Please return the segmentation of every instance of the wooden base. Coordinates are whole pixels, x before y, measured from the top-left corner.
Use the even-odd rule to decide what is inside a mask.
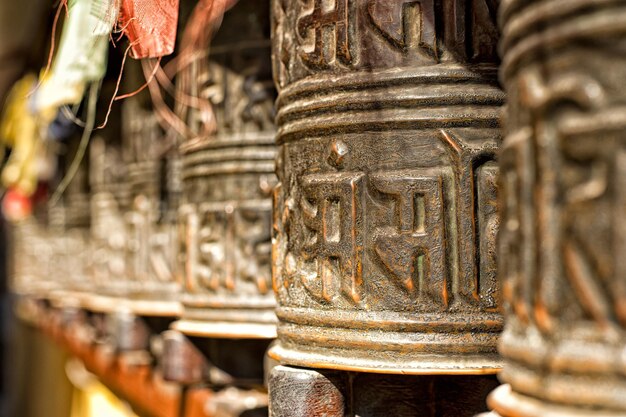
[[[155,365],[153,357],[144,350],[123,351],[110,344],[97,343],[94,339],[95,331],[89,321],[87,311],[76,309],[61,310],[50,306],[49,302],[38,302],[24,298],[17,305],[20,319],[37,328],[82,362],[87,370],[119,397],[128,402],[137,414],[144,417],[222,417],[232,410],[248,417],[267,417],[267,395],[264,389],[211,386],[204,384],[193,385],[169,382],[164,378],[162,369]],[[130,315],[123,322],[133,327],[137,317]],[[154,328],[154,324],[147,321],[146,327]]]
[[[269,376],[270,412],[271,417],[342,417],[346,416],[375,417],[393,416],[398,417],[418,416],[423,417],[472,417],[486,410],[486,398],[489,392],[498,385],[497,379],[492,375],[422,376],[407,376],[306,369],[286,366],[276,366]]]

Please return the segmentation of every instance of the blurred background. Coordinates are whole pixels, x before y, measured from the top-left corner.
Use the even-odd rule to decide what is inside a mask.
[[[67,358],[63,351],[29,325],[15,319],[13,312],[11,295],[7,292],[8,262],[7,236],[10,231],[3,210],[0,233],[0,274],[2,295],[0,299],[2,319],[1,363],[3,378],[0,386],[1,398],[0,414],[7,417],[12,416],[34,417],[46,415],[58,417],[70,415],[72,388],[65,371]],[[52,25],[54,10],[49,0],[26,0],[22,1],[0,0],[0,110],[4,110],[10,92],[15,83],[29,72],[35,72],[44,66]]]
[[[9,185],[3,171],[3,202],[0,221],[0,310],[1,317],[0,366],[2,377],[0,384],[0,417],[129,417],[135,415],[127,404],[118,398],[87,371],[81,362],[68,356],[67,351],[47,335],[36,329],[35,324],[16,316],[16,296],[10,293],[8,282],[13,266],[9,260],[13,249],[8,245],[13,233],[11,221],[20,220],[33,213],[44,218],[48,216],[45,205],[64,174],[56,169],[62,159],[69,160],[74,156],[81,129],[76,124],[64,123],[61,141],[52,144],[54,151],[40,159],[21,161],[24,165],[37,165],[38,174],[34,184],[25,185],[27,192],[22,192],[24,187]],[[57,0],[0,0],[0,113],[5,121],[8,116],[12,91],[25,77],[49,72],[52,59],[58,50],[68,4]],[[110,48],[106,73],[101,83],[103,97],[98,104],[98,111],[104,114],[122,68],[125,48]],[[2,168],[6,167],[20,155],[19,146],[7,142],[6,135],[2,135]],[[120,135],[120,109],[114,108],[107,127],[101,131],[103,136]],[[142,71],[135,66],[130,78]],[[76,112],[84,117],[83,104]],[[140,85],[144,80],[142,74],[136,81]],[[70,1],[69,6],[76,2]]]

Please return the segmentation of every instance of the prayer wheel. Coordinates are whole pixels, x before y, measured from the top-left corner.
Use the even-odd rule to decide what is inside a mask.
[[[128,239],[126,222],[124,216],[130,205],[130,196],[126,170],[126,165],[122,159],[122,150],[121,141],[106,140],[101,136],[93,137],[90,147],[90,176],[92,193],[91,200],[91,208],[92,218],[91,225],[92,257],[93,261],[92,270],[94,284],[93,290],[86,295],[85,307],[91,311],[104,312],[111,311],[116,303],[113,298],[124,296],[123,282],[127,279],[127,265],[125,257],[125,248]]]
[[[271,75],[268,7],[260,7],[257,1],[242,0],[226,13],[220,29],[212,41],[208,60],[204,57],[196,61],[191,69],[193,84],[188,87],[210,102],[209,109],[193,109],[187,114],[189,125],[196,128],[195,134],[180,145],[183,192],[179,215],[181,268],[185,288],[181,298],[184,309],[183,317],[173,327],[189,337],[266,340],[275,337],[274,298],[271,285],[271,190],[275,183],[274,164],[275,155],[273,117],[274,90]],[[205,129],[209,123],[215,123],[214,129]]]
[[[52,287],[47,297],[53,306],[61,308],[75,308],[80,306],[82,296],[93,289],[90,273],[91,268],[90,233],[91,222],[90,209],[90,178],[89,166],[86,160],[82,160],[75,173],[71,174],[71,166],[79,153],[80,144],[77,137],[72,137],[66,145],[69,151],[60,156],[58,163],[62,167],[63,177],[72,176],[63,194],[55,204],[48,207],[46,221],[39,215],[39,220],[32,218],[49,241],[49,258],[41,257],[44,264],[39,277],[40,282],[49,282]]]
[[[496,277],[495,238],[499,223],[496,208],[497,151],[501,138],[498,118],[504,96],[497,83],[497,32],[494,1],[397,1],[323,0],[293,1],[273,0],[273,68],[279,95],[277,102],[278,185],[275,194],[273,264],[274,289],[277,297],[278,339],[269,356],[284,364],[314,368],[397,374],[493,374],[501,367],[495,346],[501,329],[500,290]]]
[[[13,292],[19,296],[25,297],[42,298],[51,291],[58,290],[59,284],[56,280],[48,279],[43,279],[42,275],[49,278],[52,270],[51,265],[54,241],[47,235],[45,228],[33,217],[19,222],[11,228],[11,239],[12,245],[11,249],[10,286]]]
[[[500,377],[505,384],[491,395],[489,404],[501,417],[578,416],[617,416],[626,414],[626,378],[624,360],[626,313],[623,306],[626,299],[624,250],[626,246],[626,224],[623,219],[626,207],[626,111],[624,107],[626,67],[626,10],[622,2],[589,0],[567,2],[543,0],[533,2],[508,0],[501,3],[500,20],[503,34],[501,78],[507,90],[508,99],[505,136],[500,157],[500,193],[502,225],[499,241],[500,276],[505,299],[506,323],[500,346],[505,365]]]
[[[296,2],[273,0],[273,70],[278,92],[277,107],[278,183],[274,195],[273,284],[277,298],[278,338],[268,355],[280,364],[269,375],[269,414],[278,417],[366,415],[371,416],[471,416],[485,409],[485,398],[501,365],[496,346],[501,329],[500,288],[496,279],[495,241],[498,228],[496,181],[498,176],[496,157],[501,138],[498,117],[505,96],[497,84],[497,27],[495,21],[496,1],[436,1],[313,0]]]
[[[267,416],[267,391],[264,385],[264,355],[276,332],[275,302],[271,284],[271,192],[275,183],[274,107],[275,93],[271,73],[269,30],[269,6],[267,1],[239,0],[225,14],[209,48],[195,51],[193,61],[177,78],[177,91],[200,99],[195,106],[179,106],[179,113],[190,131],[179,146],[182,186],[179,214],[179,271],[184,288],[181,298],[183,313],[180,319],[172,324],[172,331],[163,334],[164,347],[161,363],[165,379],[184,385],[207,384],[216,390],[204,406],[209,415],[240,416]],[[188,22],[183,38],[194,31],[194,24],[208,24],[207,19]],[[181,45],[183,63],[186,49]],[[194,13],[202,10],[200,2]]]
[[[94,257],[94,273],[98,289],[88,297],[88,308],[93,311],[109,313],[124,311],[137,316],[156,317],[175,317],[181,312],[177,297],[180,288],[174,277],[176,223],[162,210],[167,207],[161,200],[171,183],[164,180],[165,156],[159,153],[163,142],[155,116],[152,111],[142,107],[138,100],[130,99],[123,105],[122,118],[122,140],[118,141],[96,138],[91,146],[93,176],[94,180],[92,202],[93,224],[92,233],[98,255]]]
[[[125,246],[129,277],[126,296],[133,314],[145,316],[177,317],[181,311],[179,302],[180,284],[176,279],[174,272],[176,261],[176,234],[177,226],[171,212],[177,210],[164,200],[174,183],[166,179],[167,160],[164,143],[166,139],[162,134],[153,110],[142,107],[139,101],[128,100],[124,107],[122,115],[124,137],[128,163],[127,168],[131,200],[131,206],[126,218],[129,240]]]
[[[167,141],[162,132],[154,112],[141,95],[126,99],[120,111],[112,115],[113,125],[101,135],[94,137],[90,145],[90,154],[92,185],[92,268],[93,286],[83,296],[83,306],[90,314],[89,324],[101,335],[97,338],[120,352],[131,351],[147,353],[150,347],[150,337],[164,331],[181,312],[179,300],[180,286],[174,273],[176,258],[176,210],[170,197],[176,195],[175,171],[170,160],[174,157],[165,145]],[[137,71],[131,71],[131,75],[138,75]]]

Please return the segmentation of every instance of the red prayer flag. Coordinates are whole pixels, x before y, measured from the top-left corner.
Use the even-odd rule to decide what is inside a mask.
[[[131,43],[132,57],[137,59],[146,58],[156,58],[171,54],[174,50],[178,17],[179,0],[122,0],[120,14],[120,26]]]

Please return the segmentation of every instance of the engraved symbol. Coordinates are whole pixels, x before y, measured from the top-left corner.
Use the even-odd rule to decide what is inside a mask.
[[[188,245],[188,250],[194,250],[195,258],[189,259],[192,263],[188,275],[205,289],[215,292],[222,290],[232,291],[236,289],[240,294],[249,291],[255,294],[264,294],[268,292],[270,279],[270,204],[264,201],[249,200],[244,202],[232,203],[209,203],[201,207],[202,217],[202,225],[196,225],[197,235]]]
[[[394,48],[405,53],[412,52],[425,53],[429,56],[435,57],[436,53],[435,12],[434,0],[422,0],[418,1],[400,0],[379,1],[375,0],[370,0],[367,8],[370,21],[377,32]]]
[[[476,197],[475,192],[475,167],[482,161],[493,160],[497,149],[497,144],[491,141],[483,142],[478,146],[474,145],[452,132],[441,130],[441,139],[450,157],[455,179],[455,201],[457,214],[456,219],[458,257],[457,261],[458,267],[458,277],[460,294],[468,303],[472,304],[479,299],[479,286],[480,276],[476,263],[472,261],[476,259],[478,237],[475,228],[475,219],[477,214],[475,208]]]
[[[491,161],[477,168],[476,173],[477,212],[476,219],[478,235],[479,277],[480,281],[479,290],[479,295],[482,307],[489,309],[494,309],[498,307],[499,293],[499,287],[496,272],[497,268],[496,249],[496,238],[499,227],[499,219],[497,213],[497,184],[498,168],[496,164]]]
[[[231,204],[226,206],[216,207],[204,211],[202,218],[203,222],[199,231],[199,264],[197,268],[198,280],[207,288],[215,292],[222,287],[231,291],[235,288],[233,253],[235,238],[234,210]]]
[[[322,69],[327,68],[336,60],[345,65],[351,65],[353,58],[350,47],[348,0],[335,0],[335,7],[327,11],[326,0],[313,0],[313,8],[311,12],[301,17],[297,23],[297,31],[300,38],[313,44],[307,46],[300,55],[304,64],[310,67]]]
[[[503,191],[506,200],[501,248],[501,253],[518,253],[517,257],[503,263],[503,272],[507,280],[507,297],[511,302],[515,314],[523,321],[533,321],[542,332],[554,332],[561,313],[575,302],[586,320],[591,319],[608,332],[617,337],[626,318],[621,305],[626,295],[620,280],[616,286],[607,285],[610,263],[605,257],[612,244],[609,239],[602,241],[611,234],[604,221],[598,221],[597,211],[609,205],[614,197],[607,186],[610,160],[601,140],[605,138],[610,141],[611,135],[597,135],[601,128],[594,125],[589,136],[574,130],[575,140],[571,139],[568,129],[571,120],[584,120],[572,108],[592,114],[607,107],[608,101],[604,87],[593,78],[585,74],[565,73],[556,79],[546,79],[539,65],[524,69],[519,76],[520,102],[527,112],[528,125],[507,137],[503,151],[503,168],[506,173]],[[514,242],[517,236],[523,237],[521,243]]]
[[[277,86],[284,87],[287,83],[289,79],[288,69],[289,65],[291,45],[290,38],[285,35],[285,29],[286,7],[285,0],[281,0],[271,2],[273,7],[272,12],[274,23],[272,37],[273,48],[276,52],[272,54],[272,63],[274,80]]]
[[[170,268],[172,257],[171,245],[172,243],[171,236],[168,229],[162,225],[152,224],[152,228],[151,235],[149,239],[149,260],[151,276],[154,276],[158,281],[166,283],[171,281],[173,274],[171,266]]]
[[[271,82],[263,82],[257,79],[256,73],[246,77],[243,82],[243,98],[246,102],[245,106],[241,112],[241,118],[245,121],[250,121],[254,123],[259,130],[268,130],[270,125],[272,125],[275,116],[274,112],[273,103],[275,98],[272,93],[273,89]]]
[[[383,229],[381,234],[375,239],[375,250],[385,266],[399,280],[402,287],[410,293],[417,292],[427,294],[439,304],[446,307],[448,300],[448,293],[445,269],[445,247],[443,201],[443,181],[440,175],[413,171],[398,171],[372,175],[371,183],[380,192],[391,196],[395,201],[397,227]]]
[[[504,142],[500,154],[500,166],[502,170],[501,189],[500,187],[502,226],[499,236],[499,269],[503,279],[502,285],[504,298],[512,307],[517,316],[522,322],[527,323],[532,309],[525,301],[535,297],[527,295],[530,285],[525,285],[526,278],[532,276],[535,263],[533,251],[521,250],[529,241],[533,240],[534,228],[525,226],[529,224],[534,224],[533,215],[530,205],[521,204],[521,201],[532,201],[533,187],[529,185],[535,169],[532,162],[532,150],[531,145],[532,129],[526,128],[517,131],[509,135]]]
[[[302,202],[303,220],[308,233],[305,237],[303,256],[305,260],[313,263],[314,269],[311,274],[304,274],[301,280],[309,292],[319,300],[329,302],[341,294],[350,302],[357,303],[361,300],[363,239],[360,232],[363,227],[363,173],[338,173],[336,174],[310,175],[303,178],[302,188],[305,197]]]
[[[239,274],[242,280],[253,283],[256,290],[261,294],[266,294],[269,290],[271,277],[270,276],[271,252],[271,231],[270,227],[271,219],[271,210],[268,204],[264,204],[259,202],[255,202],[248,207],[242,206],[237,212],[237,225],[238,249],[236,259]]]
[[[328,159],[329,164],[333,166],[338,169],[343,167],[344,162],[344,158],[346,157],[349,152],[349,148],[343,141],[339,140],[334,140],[331,145],[331,150]]]
[[[496,21],[498,0],[444,0],[442,5],[444,9],[442,35],[443,39],[442,52],[442,59],[451,58],[457,61],[466,62],[468,57],[474,62],[492,62],[497,59],[496,46],[499,38]]]
[[[477,61],[484,61],[494,59],[497,55],[496,45],[498,44],[498,31],[496,22],[496,18],[498,6],[498,1],[492,0],[474,0],[472,12],[472,58]]]

